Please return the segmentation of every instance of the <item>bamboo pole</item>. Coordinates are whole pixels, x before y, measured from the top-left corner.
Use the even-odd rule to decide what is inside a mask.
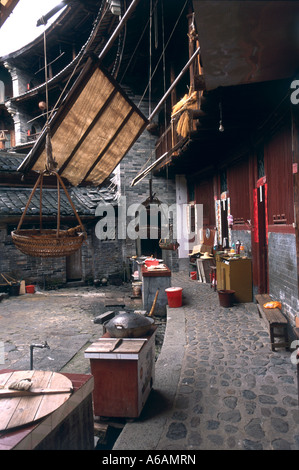
[[[113,43],[118,36],[121,31],[124,27],[128,19],[131,15],[135,9],[140,0],[133,0],[129,7],[122,18],[117,27],[107,42],[105,46],[98,57],[101,61],[105,56],[108,51],[109,51],[113,44]]]
[[[200,47],[197,48],[197,49],[189,60],[184,67],[180,73],[169,88],[160,101],[147,120],[151,121],[156,114],[159,110],[164,102],[175,87],[182,77],[186,72],[197,56],[200,52]]]

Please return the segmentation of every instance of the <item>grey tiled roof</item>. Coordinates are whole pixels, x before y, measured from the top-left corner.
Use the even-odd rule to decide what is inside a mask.
[[[25,155],[20,154],[16,154],[2,151],[0,151],[0,172],[12,172],[17,171],[17,169],[24,159]]]
[[[99,189],[94,187],[70,188],[68,192],[79,215],[84,216],[94,216],[96,207],[101,203],[107,203],[116,204],[117,200],[117,194],[113,184],[108,187],[103,187]],[[15,215],[22,215],[32,190],[32,188],[16,188],[0,187],[0,216]],[[42,194],[42,212],[43,216],[52,216],[57,214],[57,189],[43,189]],[[60,213],[62,217],[74,215],[73,210],[62,188],[60,194]],[[37,189],[27,210],[26,215],[39,215],[40,200],[39,197],[39,189]]]
[[[107,188],[96,189],[92,188],[71,188],[68,192],[79,215],[82,216],[95,216],[95,210],[99,203],[108,202],[112,204],[116,202],[115,192]],[[0,216],[7,216],[22,215],[32,190],[29,188],[10,188],[0,187]],[[42,196],[42,212],[43,216],[52,216],[57,214],[57,189],[43,189]],[[61,190],[60,212],[61,216],[73,216],[74,212],[63,190]],[[39,209],[40,205],[39,196],[39,190],[36,191],[25,215],[39,215]]]
[[[77,211],[80,216],[94,216],[96,207],[103,202],[114,204],[117,202],[117,189],[113,183],[108,186],[99,188],[95,187],[74,187],[67,190]],[[0,216],[11,216],[22,215],[33,188],[0,186]],[[57,190],[43,188],[42,195],[42,212],[43,216],[57,216]],[[10,172],[16,172],[19,165],[24,157],[24,155],[15,155],[11,153],[0,152],[0,173]],[[73,210],[62,188],[60,192],[61,198],[61,207],[60,211],[61,217],[74,215]],[[25,215],[39,215],[40,200],[39,199],[39,189],[37,189]]]

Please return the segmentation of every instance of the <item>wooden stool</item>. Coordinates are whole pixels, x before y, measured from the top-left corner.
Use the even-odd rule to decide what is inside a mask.
[[[267,302],[269,302],[272,300],[268,294],[259,294],[255,296],[257,303],[258,310],[262,319],[263,319],[268,326],[269,330],[271,346],[272,352],[278,347],[284,347],[287,349],[289,348],[288,331],[288,321],[282,313],[279,308],[267,309],[262,306]],[[274,342],[276,338],[283,338],[283,341]]]

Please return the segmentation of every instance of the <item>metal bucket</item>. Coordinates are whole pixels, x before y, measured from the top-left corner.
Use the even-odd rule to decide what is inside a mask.
[[[132,284],[133,296],[135,297],[139,297],[141,296],[142,288],[142,282],[133,282]]]
[[[9,295],[12,296],[18,296],[20,291],[20,283],[14,283],[10,285],[9,286]]]

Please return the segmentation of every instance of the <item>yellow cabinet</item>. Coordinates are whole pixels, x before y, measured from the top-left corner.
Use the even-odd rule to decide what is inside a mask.
[[[247,302],[253,302],[252,285],[252,266],[251,259],[244,259],[240,258],[230,259],[218,257],[216,262],[217,276],[217,290],[235,290],[235,300],[242,303]]]

